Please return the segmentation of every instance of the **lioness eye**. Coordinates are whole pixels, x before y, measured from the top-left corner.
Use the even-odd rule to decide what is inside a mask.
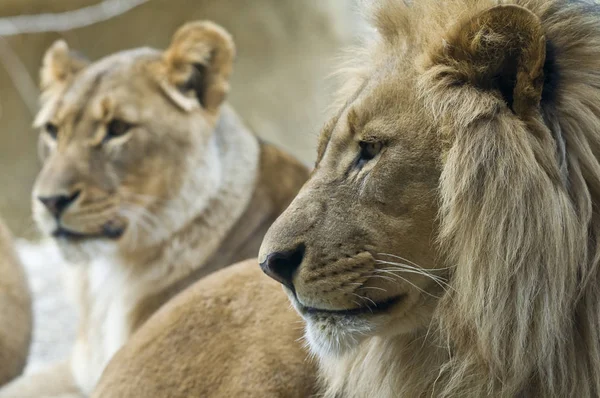
[[[54,139],[56,139],[58,134],[58,128],[55,124],[51,123],[46,123],[44,127],[45,131]]]
[[[132,125],[128,123],[118,119],[114,119],[110,121],[107,127],[107,132],[105,140],[107,140],[125,135],[132,126]]]
[[[360,147],[360,151],[359,166],[373,159],[378,155],[382,148],[382,143],[378,142],[370,142],[362,141],[359,143]]]

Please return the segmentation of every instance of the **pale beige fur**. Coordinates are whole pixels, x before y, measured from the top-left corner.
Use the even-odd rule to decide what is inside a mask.
[[[120,52],[90,64],[73,54],[64,42],[58,41],[47,51],[41,71],[42,107],[34,123],[42,129],[39,149],[44,164],[33,190],[34,216],[43,233],[54,236],[65,257],[70,263],[69,290],[79,310],[79,330],[69,365],[23,377],[0,391],[2,397],[57,397],[64,393],[86,396],[91,392],[111,357],[145,321],[166,301],[202,276],[232,263],[255,255],[266,228],[289,202],[307,176],[307,168],[275,148],[259,142],[224,101],[229,89],[229,81],[235,50],[231,37],[224,29],[210,22],[192,22],[181,27],[173,37],[171,46],[164,52],[144,48]],[[42,202],[59,195],[74,199],[57,218]],[[281,183],[276,186],[267,176],[277,179]],[[47,384],[49,380],[58,385],[50,389]]]
[[[266,236],[259,256],[264,270],[275,278],[290,275],[288,294],[306,321],[306,339],[320,360],[324,397],[597,397],[600,393],[600,213],[600,8],[592,2],[529,0],[504,1],[434,0],[413,1],[381,0],[369,14],[380,37],[354,53],[342,74],[348,83],[340,95],[339,111],[322,132],[318,164],[308,183]],[[281,260],[281,253],[297,253],[287,263]]]
[[[14,248],[12,237],[4,223],[0,218],[0,386],[19,375],[24,369],[29,351],[32,328],[32,313],[30,292],[23,267]]]
[[[316,367],[314,361],[310,361],[301,340],[303,330],[300,317],[290,306],[286,296],[280,285],[263,275],[256,261],[252,259],[216,272],[197,282],[160,309],[128,342],[111,360],[93,394],[92,398],[157,398],[161,397],[180,398],[192,397],[305,398],[316,392]]]

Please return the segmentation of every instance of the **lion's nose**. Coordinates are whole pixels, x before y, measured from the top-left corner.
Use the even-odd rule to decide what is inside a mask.
[[[281,283],[294,292],[293,279],[294,275],[303,260],[306,248],[304,244],[300,244],[293,250],[282,252],[276,252],[268,254],[265,260],[260,265],[263,272],[272,278]]]
[[[44,197],[40,196],[38,199],[48,210],[52,215],[58,219],[66,209],[70,205],[80,196],[81,191],[77,191],[70,195],[64,195],[48,196]]]

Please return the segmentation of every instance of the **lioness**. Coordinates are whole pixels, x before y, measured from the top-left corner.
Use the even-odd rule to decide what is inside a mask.
[[[168,49],[163,52],[147,48],[121,52],[90,64],[71,53],[63,41],[56,42],[46,53],[41,70],[42,106],[34,124],[42,128],[39,149],[44,165],[33,190],[33,215],[44,233],[54,236],[66,258],[73,263],[71,284],[80,313],[79,333],[70,361],[41,374],[22,378],[0,392],[2,397],[53,396],[68,392],[77,395],[90,393],[111,357],[143,322],[171,297],[204,275],[237,261],[254,256],[267,227],[287,205],[307,177],[306,168],[284,153],[259,141],[224,103],[234,56],[234,45],[230,36],[221,27],[209,22],[196,22],[185,25],[176,32]]]
[[[32,313],[30,292],[23,268],[14,249],[11,235],[0,218],[0,386],[4,384],[20,374],[25,366],[30,345],[32,326]]]
[[[301,319],[291,306],[280,285],[264,275],[254,259],[221,270],[197,282],[168,303],[146,322],[113,358],[105,370],[91,398],[158,398],[219,397],[270,398],[305,398],[315,394],[316,380],[315,364],[308,359],[302,338]]]
[[[265,272],[284,285],[293,304],[306,320],[306,337],[319,359],[325,397],[599,397],[600,389],[600,7],[593,3],[552,0],[476,0],[419,1],[381,0],[371,14],[380,39],[354,55],[337,113],[322,131],[316,169],[295,200],[266,234],[259,259]]]

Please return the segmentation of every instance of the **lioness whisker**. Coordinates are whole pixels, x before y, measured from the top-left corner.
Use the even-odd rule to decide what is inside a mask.
[[[142,227],[140,228],[153,238],[161,237],[159,231],[162,227],[157,217],[151,214],[145,209],[139,206],[129,203],[125,203],[121,205],[120,214],[124,215],[130,222],[130,226]],[[138,235],[137,231],[135,231],[135,238],[137,242]]]
[[[141,200],[143,205],[145,205],[151,202],[155,202],[158,204],[165,203],[167,200],[167,198],[152,195],[142,194],[126,191],[121,191],[121,194],[127,199],[137,199]]]
[[[129,203],[123,203],[122,207],[131,211],[138,218],[145,221],[149,229],[154,227],[155,228],[159,228],[160,224],[159,218],[152,214],[146,209],[138,205],[133,204]]]

